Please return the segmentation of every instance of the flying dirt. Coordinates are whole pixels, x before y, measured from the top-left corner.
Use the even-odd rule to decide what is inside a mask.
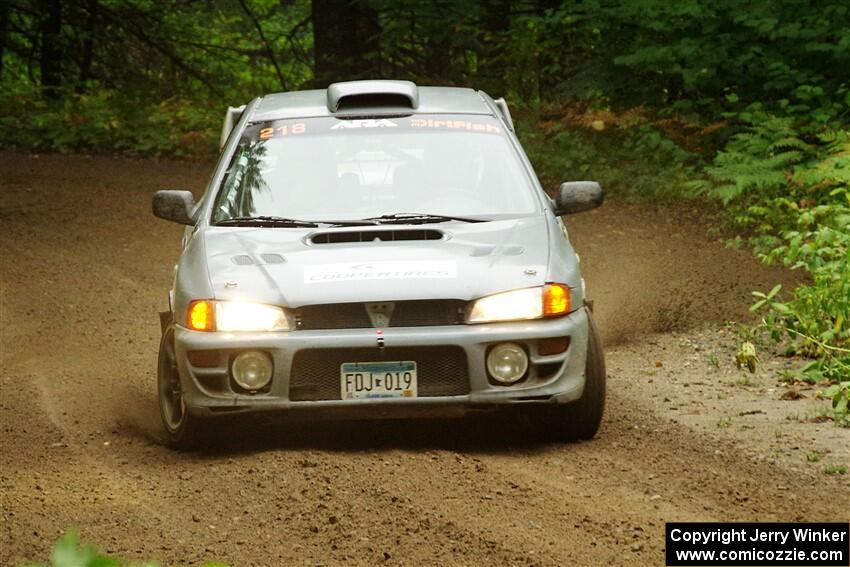
[[[123,558],[185,564],[216,560],[238,565],[325,565],[329,564],[662,565],[665,521],[743,521],[846,520],[846,503],[834,495],[847,489],[847,478],[807,472],[793,464],[805,461],[807,427],[823,427],[835,459],[846,461],[848,435],[828,424],[780,423],[775,430],[734,426],[750,417],[743,409],[733,415],[732,435],[690,423],[687,416],[713,416],[711,407],[731,404],[718,395],[684,399],[686,391],[714,388],[721,372],[711,373],[708,355],[688,358],[678,351],[728,322],[747,319],[751,290],[795,283],[794,273],[761,267],[747,251],[730,249],[706,236],[707,220],[689,209],[656,209],[613,201],[596,211],[567,220],[609,355],[609,400],[602,429],[594,441],[569,445],[527,443],[526,424],[482,417],[434,422],[281,422],[233,420],[221,427],[217,444],[200,452],[180,453],[163,447],[155,394],[158,312],[165,309],[182,228],[156,220],[149,212],[151,196],[156,189],[185,188],[200,194],[211,169],[209,164],[96,157],[0,153],[0,260],[0,357],[0,565],[46,559],[55,540],[68,528],[78,528],[82,539]],[[735,377],[734,352],[712,360],[712,364]],[[765,443],[783,442],[783,435],[793,437],[775,456]],[[764,405],[781,403],[773,393]]]

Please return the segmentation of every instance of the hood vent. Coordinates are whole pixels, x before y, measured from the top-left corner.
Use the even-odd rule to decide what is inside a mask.
[[[265,253],[260,255],[261,259],[267,264],[281,264],[286,262],[285,258],[279,254],[273,253]]]
[[[255,264],[254,259],[249,255],[244,254],[240,255],[232,256],[231,260],[237,265],[246,266]]]
[[[405,230],[369,230],[347,231],[337,231],[313,234],[309,238],[309,243],[314,244],[355,243],[372,242],[405,241],[441,240],[445,236],[441,231],[429,229],[407,229]]]
[[[259,259],[266,264],[281,264],[286,262],[285,258],[279,254],[275,253],[264,253],[259,255]],[[232,257],[231,260],[234,264],[242,266],[250,266],[259,263],[255,258],[247,254],[241,254]]]

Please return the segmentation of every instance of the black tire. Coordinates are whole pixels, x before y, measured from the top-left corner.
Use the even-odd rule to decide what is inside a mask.
[[[167,444],[173,448],[183,450],[188,450],[196,448],[202,443],[204,430],[203,419],[192,415],[188,410],[183,399],[183,393],[177,366],[174,347],[174,332],[173,325],[169,324],[163,333],[159,349],[157,372],[157,396],[161,419]]]
[[[592,439],[598,432],[604,412],[606,392],[606,383],[607,377],[602,343],[590,313],[588,312],[589,329],[586,365],[586,384],[581,398],[569,404],[534,408],[531,413],[531,420],[540,437],[547,440],[570,442]]]

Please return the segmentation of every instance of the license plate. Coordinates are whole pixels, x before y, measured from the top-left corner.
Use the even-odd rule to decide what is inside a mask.
[[[382,361],[380,362],[351,362],[341,364],[341,396],[342,400],[381,398],[411,398],[417,396],[417,378],[416,361]]]

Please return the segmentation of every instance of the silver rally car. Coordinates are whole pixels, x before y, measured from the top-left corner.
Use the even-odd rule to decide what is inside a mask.
[[[601,205],[602,189],[594,182],[563,183],[553,201],[543,191],[516,137],[506,102],[468,88],[421,87],[407,81],[338,82],[323,90],[270,94],[227,112],[222,135],[222,155],[204,195],[197,204],[189,191],[157,191],[152,210],[157,217],[187,225],[167,311],[161,314],[162,337],[158,363],[158,400],[167,437],[174,447],[196,445],[210,416],[247,411],[305,412],[348,417],[406,417],[462,414],[471,410],[512,409],[527,413],[540,436],[567,441],[594,437],[604,409],[606,375],[601,344],[593,324],[578,261],[560,217]]]

